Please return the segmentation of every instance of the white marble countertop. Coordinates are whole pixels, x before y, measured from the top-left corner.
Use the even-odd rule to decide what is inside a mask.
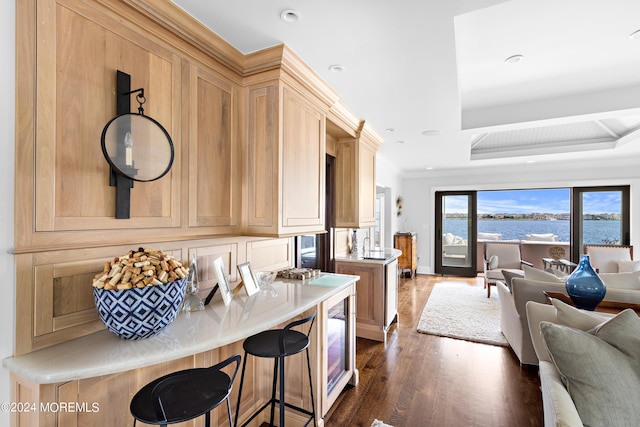
[[[398,258],[403,252],[394,248],[387,248],[383,250],[376,250],[361,252],[357,254],[347,254],[337,255],[335,258],[336,261],[351,262],[379,263],[386,264]]]
[[[234,297],[229,305],[225,306],[218,292],[204,311],[189,313],[180,313],[174,322],[156,336],[140,340],[124,340],[105,330],[21,356],[3,359],[3,366],[19,376],[39,384],[55,383],[116,373],[177,359],[227,345],[281,324],[315,306],[359,279],[358,276],[332,274],[331,285],[313,284],[314,278],[303,282],[299,280],[278,280],[272,284],[274,290],[267,292],[262,291],[250,297],[242,290]]]

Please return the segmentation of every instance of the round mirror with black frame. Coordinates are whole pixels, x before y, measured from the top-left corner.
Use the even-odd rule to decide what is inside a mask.
[[[106,159],[115,172],[135,181],[148,182],[156,180],[167,174],[171,168],[174,158],[174,147],[168,132],[154,119],[139,113],[125,113],[112,118],[103,129],[101,140],[102,151]]]

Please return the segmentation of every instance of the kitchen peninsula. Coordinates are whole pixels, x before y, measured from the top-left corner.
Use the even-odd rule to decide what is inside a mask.
[[[360,277],[357,286],[356,336],[379,341],[386,343],[387,333],[391,324],[398,321],[397,309],[398,281],[398,257],[403,253],[395,248],[376,251],[365,251],[361,253],[336,256],[335,266],[338,273],[356,275]]]
[[[21,419],[19,425],[45,426],[62,425],[126,425],[132,420],[128,410],[129,396],[147,381],[163,374],[187,367],[209,366],[229,354],[242,353],[241,341],[255,333],[281,325],[315,310],[318,315],[311,336],[312,372],[314,372],[314,388],[320,391],[315,398],[316,408],[322,408],[321,419],[332,403],[327,401],[327,342],[332,331],[328,327],[328,309],[337,301],[347,300],[346,308],[354,303],[356,275],[324,274],[318,278],[305,281],[288,279],[277,280],[270,288],[250,297],[239,293],[227,307],[217,295],[204,311],[179,314],[175,321],[158,335],[143,340],[123,340],[105,330],[21,356],[4,359],[2,364],[12,372],[19,386],[18,401],[59,403],[68,401],[96,403],[101,410],[93,413],[54,414],[34,413],[17,414]],[[268,381],[270,367],[256,362],[253,368],[254,390],[243,395],[243,409],[252,407],[266,399],[264,386]],[[347,333],[352,342],[347,346],[345,359],[355,360],[355,336]],[[353,367],[347,366],[339,393],[355,373]],[[347,310],[343,326],[348,329],[353,310]],[[289,386],[291,390],[304,389],[308,385],[302,384]],[[303,369],[306,365],[293,363],[291,369]],[[71,416],[74,423],[62,422]],[[92,387],[101,382],[107,387]],[[114,400],[114,394],[122,396]]]

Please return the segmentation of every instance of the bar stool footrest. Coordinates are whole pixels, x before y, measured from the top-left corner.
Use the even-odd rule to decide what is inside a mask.
[[[252,414],[252,416],[243,423],[240,427],[244,427],[247,425],[257,417],[261,412],[274,403],[276,404],[280,404],[280,401],[277,399],[271,399],[265,403],[262,407]],[[284,402],[285,407],[295,410],[305,415],[309,416],[309,420],[303,425],[306,426],[314,419],[314,413],[308,410],[286,402]]]

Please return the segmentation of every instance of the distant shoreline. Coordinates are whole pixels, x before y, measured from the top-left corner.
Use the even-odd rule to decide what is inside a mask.
[[[486,218],[478,218],[479,220],[488,221],[500,221],[507,220],[511,221],[515,220],[522,221],[569,221],[569,219],[543,218],[517,218],[513,217],[497,218]],[[619,221],[619,219],[590,218],[584,218],[583,221]],[[463,220],[467,220],[464,218],[446,218],[449,220],[457,220],[455,219]]]

